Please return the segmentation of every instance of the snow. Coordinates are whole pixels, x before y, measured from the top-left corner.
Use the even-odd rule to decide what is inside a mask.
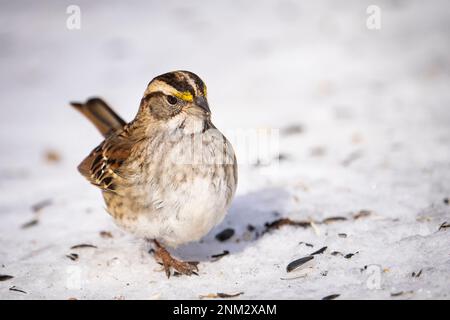
[[[382,29],[369,31],[366,27],[368,1],[329,2],[272,1],[193,2],[167,1],[164,5],[146,2],[79,1],[82,17],[80,30],[66,29],[66,9],[71,1],[3,3],[1,12],[0,89],[2,104],[0,111],[0,274],[15,277],[0,283],[0,299],[195,299],[214,292],[244,293],[235,299],[318,299],[337,293],[340,299],[449,299],[450,290],[449,229],[439,227],[445,222],[450,223],[450,206],[443,201],[450,196],[450,78],[448,1],[376,1],[382,12]],[[238,193],[226,219],[199,243],[184,245],[173,252],[180,258],[200,261],[200,276],[167,278],[148,251],[149,244],[119,230],[106,213],[100,193],[79,175],[75,166],[102,140],[94,127],[68,106],[68,102],[100,94],[127,119],[133,118],[146,84],[159,73],[185,68],[198,74],[206,81],[215,125],[227,133],[265,128],[279,129],[279,152],[286,157],[271,166],[256,166],[238,146],[238,158],[249,160],[240,164]],[[282,217],[303,221],[313,221],[313,228],[286,226],[262,234],[266,223]],[[287,274],[286,265],[326,246],[327,250],[313,259],[310,265]],[[226,228],[234,228],[236,235],[224,242],[217,241],[214,235]],[[61,161],[46,161],[46,154],[52,150],[61,156]],[[49,199],[50,203],[34,213],[31,206]],[[210,256],[226,250],[231,252],[216,262]],[[301,132],[284,134],[288,126],[301,126]],[[346,217],[344,221],[321,223],[328,217]],[[97,248],[70,249],[77,244],[92,244]],[[360,210],[369,210],[370,216],[353,219]],[[38,223],[23,229],[22,225],[38,218]],[[112,238],[99,236],[101,231],[110,231]],[[348,259],[334,252],[355,254]],[[251,233],[246,229],[249,223],[257,229]],[[79,254],[74,262],[65,255]],[[12,286],[27,293],[9,290]]]

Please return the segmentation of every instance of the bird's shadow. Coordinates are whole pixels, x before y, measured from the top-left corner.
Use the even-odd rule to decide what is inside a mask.
[[[265,224],[279,218],[279,212],[283,212],[291,197],[285,189],[277,188],[271,188],[250,193],[236,197],[223,222],[210,231],[201,241],[187,244],[179,247],[173,251],[174,255],[184,260],[197,261],[212,261],[215,255],[222,254],[225,250],[231,254],[243,251],[249,246],[252,246],[262,235],[265,229]],[[235,232],[232,237],[224,241],[219,241],[215,236],[225,229],[231,229]]]

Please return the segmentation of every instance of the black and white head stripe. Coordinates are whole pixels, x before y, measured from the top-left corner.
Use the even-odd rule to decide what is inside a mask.
[[[152,87],[152,84],[159,84],[164,83],[181,93],[185,93],[189,92],[193,97],[204,96],[206,95],[206,87],[203,81],[195,74],[191,72],[187,71],[175,71],[160,75],[156,77],[150,82],[149,87]],[[157,86],[153,86],[153,88],[157,89]]]

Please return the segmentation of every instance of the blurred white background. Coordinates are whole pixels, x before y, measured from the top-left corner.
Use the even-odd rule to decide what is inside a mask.
[[[0,13],[0,220],[0,273],[13,273],[15,284],[30,292],[27,296],[8,291],[10,284],[0,283],[0,297],[50,298],[113,298],[117,295],[127,298],[197,298],[199,294],[222,290],[245,291],[245,298],[318,298],[336,292],[348,298],[387,298],[394,291],[414,291],[413,298],[448,297],[449,289],[444,280],[449,276],[448,231],[435,232],[441,223],[450,219],[449,207],[442,200],[450,195],[450,54],[450,6],[448,1],[266,1],[38,1],[2,2]],[[250,165],[241,165],[238,197],[225,224],[242,231],[249,221],[262,226],[274,211],[298,219],[320,219],[365,209],[373,210],[380,219],[356,226],[346,221],[336,230],[327,228],[319,235],[309,230],[285,229],[246,246],[235,244],[230,248],[215,244],[213,235],[205,240],[205,246],[181,249],[180,254],[208,255],[201,250],[236,249],[235,254],[210,266],[206,263],[200,280],[180,279],[176,282],[166,282],[162,273],[154,273],[154,261],[143,259],[130,238],[117,231],[105,213],[99,192],[85,182],[75,169],[78,164],[102,139],[94,127],[68,106],[68,102],[95,96],[103,96],[127,121],[133,118],[146,85],[156,75],[178,69],[194,71],[206,82],[214,122],[221,130],[265,128],[281,129],[280,152],[285,156],[276,173]],[[98,241],[98,231],[108,228],[116,232],[114,242],[99,244],[99,264],[119,254],[124,261],[107,281],[95,280],[81,291],[67,291],[63,284],[66,266],[73,263],[64,257],[72,244]],[[300,240],[362,252],[360,256],[348,261],[325,260],[300,286],[288,287],[287,282],[280,281],[286,263],[306,249],[295,249]],[[382,289],[368,292],[362,277],[349,272],[373,262],[393,271],[385,276]],[[44,199],[52,199],[52,204],[35,227],[24,230],[20,226],[33,217],[30,206]],[[67,7],[75,4],[81,8],[81,29],[71,31],[66,27]],[[368,5],[377,5],[381,10],[381,30],[369,30],[366,25]],[[412,269],[430,268],[423,283],[408,283]],[[140,285],[143,278],[156,282],[143,289],[124,286],[125,281]],[[264,191],[269,187],[287,191],[290,198],[283,203],[276,192]],[[337,271],[340,279],[320,276],[324,268]],[[334,237],[337,232],[353,233],[344,243]],[[101,276],[105,270],[92,262],[90,271]],[[125,276],[127,262],[138,274]],[[293,134],[286,133],[286,127],[302,128]],[[37,277],[46,281],[31,285],[29,280]],[[271,292],[251,285],[256,281]],[[53,290],[43,290],[50,283]],[[109,290],[99,292],[99,286]]]

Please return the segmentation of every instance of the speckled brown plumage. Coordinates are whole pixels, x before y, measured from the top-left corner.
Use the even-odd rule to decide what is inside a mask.
[[[150,82],[141,101],[138,113],[134,120],[127,124],[110,108],[98,98],[85,104],[72,104],[91,120],[106,138],[79,166],[79,171],[94,185],[101,189],[108,211],[120,227],[141,237],[157,241],[156,252],[165,265],[165,270],[173,268],[182,273],[191,274],[193,268],[173,258],[168,258],[163,245],[175,247],[180,244],[198,240],[223,219],[235,193],[237,182],[237,163],[232,146],[211,122],[210,113],[206,95],[206,87],[200,78],[194,74],[186,71],[178,71],[158,76]],[[91,113],[89,105],[95,105]]]

